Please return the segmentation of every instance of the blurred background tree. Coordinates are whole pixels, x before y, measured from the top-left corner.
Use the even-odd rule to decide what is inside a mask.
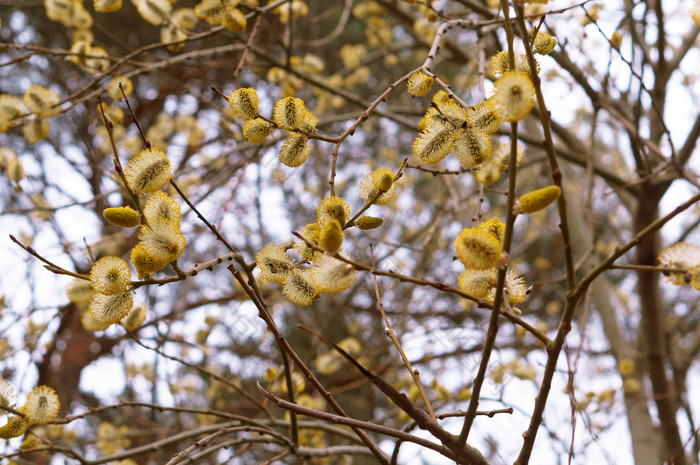
[[[658,263],[663,248],[681,242],[699,245],[697,139],[700,134],[697,37],[700,5],[697,1],[551,2],[510,5],[508,22],[499,1],[459,0],[433,1],[347,0],[343,2],[228,0],[102,0],[0,1],[0,229],[56,266],[85,276],[101,256],[129,257],[140,230],[116,227],[103,217],[105,208],[133,204],[115,168],[110,136],[99,111],[98,98],[113,126],[113,138],[123,165],[146,147],[118,86],[121,82],[147,141],[168,154],[177,186],[212,227],[208,228],[172,185],[163,188],[181,204],[181,230],[188,243],[177,264],[152,275],[168,285],[139,281],[132,297],[146,319],[129,330],[118,324],[96,331],[86,322],[87,300],[77,297],[76,281],[28,254],[6,236],[2,243],[0,346],[2,374],[23,396],[38,384],[53,387],[62,406],[54,425],[30,427],[22,437],[4,442],[3,463],[181,463],[189,457],[197,463],[507,463],[698,463],[697,364],[700,336],[697,311],[700,253],[691,244],[676,261]],[[554,52],[537,57],[546,110],[537,103],[515,132],[505,121],[491,138],[492,154],[508,157],[513,133],[525,154],[520,165],[486,186],[451,154],[437,165],[425,165],[411,148],[425,126],[425,110],[436,112],[446,94],[469,107],[491,97],[498,74],[491,58],[509,48],[506,24],[512,24],[516,54],[524,53],[535,29],[557,38]],[[291,234],[316,221],[319,202],[333,193],[349,202],[352,217],[366,204],[357,191],[363,176],[383,166],[398,174],[394,199],[367,212],[385,220],[378,230],[346,229],[341,254],[364,266],[352,288],[301,307],[288,301],[280,284],[259,279],[254,261],[262,249],[272,243],[288,248],[301,240]],[[529,296],[495,326],[490,303],[459,290],[460,265],[453,245],[461,230],[498,217],[514,237],[505,262],[525,279]],[[303,166],[290,168],[278,160],[287,134],[276,128],[259,144],[249,142],[226,98],[240,87],[256,89],[261,115],[272,119],[275,102],[289,96],[300,98],[319,122],[307,134],[312,151]],[[297,405],[338,415],[329,396],[366,432],[365,438],[326,417],[292,416],[256,388],[256,383],[284,400],[292,384]],[[553,183],[563,188],[558,204],[533,215],[510,216],[513,198]],[[394,398],[301,324],[338,345],[382,381],[409,396],[412,409]],[[485,459],[426,426],[434,410],[439,425],[456,436],[469,430],[461,412],[477,406],[492,416],[466,415],[475,424],[467,440]],[[428,95],[416,98],[406,91],[406,80],[420,68],[435,78]],[[31,85],[52,90],[44,111],[32,111]],[[265,307],[288,343],[283,358],[271,325],[257,316]],[[226,267],[230,258],[247,278],[237,281]],[[441,449],[407,439],[407,433],[444,445]],[[310,368],[315,380],[304,376],[292,352]],[[419,377],[403,365],[398,344]],[[517,170],[517,195],[507,193]],[[287,385],[285,368],[295,372]]]

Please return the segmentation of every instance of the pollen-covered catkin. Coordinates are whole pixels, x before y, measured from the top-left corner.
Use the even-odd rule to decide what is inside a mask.
[[[471,129],[465,129],[455,138],[454,145],[454,150],[457,157],[461,164],[467,168],[475,168],[484,162],[491,154],[491,143],[488,135]]]
[[[0,427],[0,439],[9,439],[18,437],[22,436],[25,432],[28,426],[28,422],[23,417],[17,416],[9,417],[7,422],[4,426]]]
[[[243,128],[243,134],[247,141],[251,143],[258,144],[262,143],[271,132],[271,125],[260,118],[254,118],[246,121],[246,122]]]
[[[413,146],[413,150],[416,155],[423,163],[430,164],[436,163],[443,159],[449,153],[453,146],[454,141],[455,129],[451,124],[437,121],[432,119],[428,121],[424,130],[415,140]]]
[[[242,88],[230,94],[229,99],[228,98],[230,107],[236,115],[238,117],[246,121],[257,117],[259,109],[258,104],[258,96],[254,88]]]
[[[556,39],[548,34],[543,32],[539,32],[536,37],[533,44],[533,52],[543,55],[547,55],[553,50],[557,43]]]
[[[319,293],[318,291],[309,278],[308,271],[293,270],[284,282],[283,291],[283,295],[291,302],[296,304],[305,306],[310,304],[319,298]]]
[[[524,72],[516,71],[507,71],[494,84],[496,90],[491,99],[497,115],[502,121],[509,122],[514,122],[522,120],[531,110],[534,104],[534,98],[535,90],[528,74]]]
[[[416,97],[421,97],[426,95],[430,90],[433,82],[433,78],[422,71],[417,72],[412,74],[409,79],[407,84],[408,92],[412,95]]]
[[[280,150],[279,159],[281,163],[289,167],[295,168],[301,166],[307,159],[312,150],[312,146],[309,142],[308,138],[304,135],[299,133],[290,131],[286,140]]]
[[[96,294],[90,303],[89,310],[94,320],[105,328],[112,324],[116,323],[127,315],[133,306],[133,300],[128,290],[119,294],[111,295]]]
[[[324,198],[320,203],[317,209],[317,223],[322,226],[328,221],[335,218],[341,225],[345,225],[351,212],[349,204],[343,199],[340,197],[335,196]]]
[[[280,100],[274,106],[273,114],[275,123],[282,129],[295,130],[299,128],[304,120],[306,109],[303,100],[291,96]]]
[[[489,268],[495,265],[501,257],[501,244],[494,236],[484,230],[472,228],[465,228],[459,235],[455,242],[455,246],[458,259],[468,268],[481,269]]]
[[[170,161],[163,151],[155,147],[151,147],[142,151],[130,160],[124,170],[125,177],[129,186],[135,194],[139,194],[155,192],[165,185],[172,178],[172,167]]]

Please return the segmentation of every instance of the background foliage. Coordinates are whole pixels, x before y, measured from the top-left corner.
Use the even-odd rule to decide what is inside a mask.
[[[539,58],[542,93],[551,116],[538,105],[514,132],[505,122],[491,138],[494,149],[516,135],[525,152],[517,171],[517,195],[555,183],[564,189],[558,205],[508,223],[510,172],[486,188],[451,155],[438,165],[426,166],[412,154],[419,124],[436,91],[448,89],[469,106],[492,94],[491,56],[509,48],[501,3],[460,0],[426,3],[384,0],[242,2],[238,7],[248,20],[240,34],[199,19],[188,31],[175,27],[178,9],[194,9],[195,1],[177,0],[159,25],[142,13],[156,0],[129,0],[115,13],[97,13],[92,3],[75,0],[0,2],[0,93],[20,97],[35,83],[57,92],[61,99],[47,136],[33,142],[33,117],[24,109],[1,133],[0,219],[4,268],[0,275],[2,375],[24,395],[37,385],[51,385],[59,395],[62,410],[54,426],[32,428],[24,437],[4,442],[2,459],[19,463],[179,463],[189,456],[198,463],[389,463],[400,431],[431,440],[443,449],[399,441],[397,463],[481,463],[448,434],[430,429],[424,401],[385,329],[378,298],[437,415],[467,410],[477,380],[481,410],[467,441],[491,463],[528,463],[550,463],[698,463],[697,354],[700,349],[697,289],[671,286],[657,267],[660,250],[679,241],[700,244],[696,139],[700,134],[697,74],[698,3],[663,0],[608,2],[556,0],[510,7],[516,53],[524,53],[521,29],[546,31],[559,41],[551,55]],[[394,200],[384,206],[372,206],[368,213],[386,219],[375,231],[346,230],[343,255],[367,267],[348,291],[325,295],[307,308],[289,303],[276,283],[236,281],[225,262],[191,274],[194,265],[233,255],[171,187],[169,191],[182,206],[182,230],[188,244],[178,263],[188,276],[165,285],[141,285],[133,299],[147,308],[146,321],[134,332],[116,324],[105,331],[88,332],[80,322],[87,305],[69,302],[64,292],[72,278],[50,272],[6,236],[10,234],[51,262],[74,273],[88,274],[93,260],[105,255],[126,256],[137,241],[138,229],[119,229],[103,219],[102,210],[131,202],[114,169],[112,146],[98,110],[98,96],[107,106],[123,164],[145,146],[112,77],[128,76],[135,90],[128,100],[150,143],[164,149],[174,165],[174,179],[190,201],[238,253],[234,265],[246,275],[260,250],[270,243],[290,245],[332,187],[357,211],[365,204],[356,193],[362,176],[382,166],[397,172],[407,158]],[[454,257],[454,242],[461,229],[498,216],[514,234],[509,261],[531,287],[519,317],[493,322],[492,311],[465,297],[456,284],[463,267]],[[227,103],[212,87],[227,95],[241,87],[254,87],[260,98],[260,113],[271,118],[274,102],[286,96],[300,97],[319,121],[306,164],[293,170],[277,159],[286,134],[277,128],[261,145],[247,142]],[[297,404],[337,415],[322,394],[329,393],[387,457],[377,459],[353,430],[321,416],[292,416],[256,389],[256,384],[286,400],[283,360],[277,339],[247,292],[252,286],[293,353],[308,366],[324,389],[321,393],[292,361]],[[407,93],[404,81],[420,67],[437,75],[430,94],[416,99]],[[342,347],[374,375],[364,374],[301,324]],[[456,413],[435,423],[457,436],[465,421]],[[410,396],[408,406],[377,388],[381,381]],[[79,39],[91,44],[87,52],[74,49]],[[154,278],[179,275],[169,266]],[[533,331],[552,341],[546,349]],[[542,144],[551,127],[551,144]]]

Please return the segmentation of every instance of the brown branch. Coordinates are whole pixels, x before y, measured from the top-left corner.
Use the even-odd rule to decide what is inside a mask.
[[[90,280],[90,276],[69,271],[55,264],[43,257],[39,254],[31,247],[24,244],[13,236],[12,234],[9,234],[10,239],[22,248],[31,255],[38,259],[46,264],[45,268],[53,273],[66,275],[85,280]]]
[[[227,268],[233,275],[243,288],[246,293],[259,311],[258,315],[266,324],[268,328],[275,337],[278,344],[281,348],[283,357],[287,357],[291,358],[295,365],[304,375],[338,415],[348,416],[331,395],[321,384],[296,353],[289,344],[284,336],[278,329],[262,301],[258,299],[254,291],[242,277],[240,271],[231,264]],[[353,428],[353,430],[379,460],[384,465],[388,465],[389,463],[386,457],[366,434],[361,429]],[[287,380],[291,381],[290,371],[286,371]],[[288,392],[293,392],[292,386],[288,386]],[[295,422],[296,416],[292,411],[292,418]]]
[[[454,460],[456,459],[453,453],[446,447],[416,436],[398,430],[373,423],[354,419],[346,416],[339,415],[323,412],[288,402],[278,397],[266,390],[258,383],[257,385],[259,390],[272,401],[282,408],[303,415],[323,420],[335,424],[347,425],[353,429],[370,431],[392,437],[398,438],[404,441],[414,443],[435,451],[445,456]]]

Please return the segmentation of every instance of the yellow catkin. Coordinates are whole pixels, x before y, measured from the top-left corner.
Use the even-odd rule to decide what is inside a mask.
[[[146,252],[157,261],[162,262],[171,262],[176,260],[182,253],[186,246],[186,239],[181,233],[178,225],[169,221],[154,221],[141,227],[139,238],[144,245]]]
[[[45,118],[39,118],[35,117],[35,118],[28,119],[22,127],[22,131],[25,138],[29,143],[34,144],[45,138],[49,134],[51,126],[50,121]]]
[[[437,121],[431,119],[427,124],[424,131],[415,139],[413,146],[413,150],[416,155],[423,163],[430,164],[436,163],[443,159],[450,151],[454,142],[455,129],[451,124]]]
[[[683,272],[665,272],[664,275],[667,281],[677,286],[683,286],[691,282],[696,289],[698,289],[697,281],[699,280],[698,275],[700,275],[700,247],[684,242],[679,242],[663,249],[658,257],[661,266],[671,268],[678,268],[686,271]]]
[[[301,256],[303,261],[312,262],[322,253],[308,246],[305,241],[299,240],[294,242],[294,250]],[[315,222],[305,226],[300,232],[301,236],[309,242],[315,245],[319,245],[320,226]]]
[[[165,185],[172,178],[172,167],[170,161],[163,151],[155,147],[151,147],[142,151],[130,160],[124,170],[125,177],[129,186],[135,194],[139,194],[155,192]]]
[[[139,279],[143,279],[160,270],[166,266],[168,262],[166,261],[161,261],[157,260],[149,254],[144,243],[138,243],[131,251],[130,259],[137,271]]]
[[[291,96],[280,100],[274,106],[273,114],[275,123],[282,129],[293,130],[298,129],[301,125],[304,119],[306,110],[303,100]]]
[[[426,123],[431,121],[444,124],[446,118],[456,127],[458,127],[469,120],[469,115],[468,110],[453,101],[448,99],[438,103],[435,103],[436,107],[432,105],[429,107],[424,116]]]
[[[41,117],[49,117],[57,115],[60,111],[58,104],[61,101],[59,95],[55,92],[45,87],[35,84],[33,84],[25,93],[23,97],[23,103],[31,113]]]
[[[180,27],[185,29],[190,30],[196,27],[198,20],[193,8],[181,8],[176,10],[172,16],[173,23]]]
[[[501,255],[501,245],[499,241],[489,233],[480,229],[470,228],[465,228],[456,239],[455,244],[458,259],[468,268],[483,269],[492,267],[497,263]]]
[[[226,8],[221,18],[221,25],[227,29],[233,32],[239,33],[245,30],[247,25],[247,21],[243,13],[237,8]]]
[[[81,316],[81,323],[84,329],[91,332],[103,331],[110,327],[112,323],[99,323],[94,317],[91,311],[88,308]]]
[[[259,144],[263,142],[271,132],[271,125],[260,118],[248,119],[243,128],[243,134],[247,141],[254,144]]]
[[[260,277],[266,280],[279,283],[283,283],[294,269],[294,264],[290,258],[285,252],[284,248],[275,244],[269,244],[258,253],[256,258],[257,262],[257,266],[260,271]]]
[[[470,123],[476,131],[486,134],[491,134],[496,132],[500,125],[500,121],[495,112],[495,108],[490,100],[486,100],[475,105],[469,109],[468,114]]]
[[[321,226],[331,219],[337,220],[341,225],[345,225],[347,218],[351,217],[351,212],[349,204],[345,200],[340,197],[335,196],[333,197],[326,197],[321,201],[317,210],[317,223]]]
[[[195,15],[200,19],[207,21],[212,27],[220,24],[224,10],[224,6],[221,0],[201,0],[194,8]]]
[[[140,305],[135,307],[130,311],[128,315],[121,320],[121,324],[128,330],[131,331],[137,330],[145,320],[147,313],[146,307],[144,305]]]
[[[380,217],[362,216],[364,217],[359,218],[357,224],[359,229],[364,230],[370,230],[375,229],[381,227],[384,223],[384,219]]]
[[[101,325],[106,325],[105,329],[110,325],[115,323],[127,316],[133,305],[133,301],[129,291],[125,291],[119,294],[109,296],[100,294],[96,294],[90,303],[89,310],[95,321]]]
[[[635,369],[635,365],[633,360],[628,358],[624,358],[619,360],[617,367],[618,371],[623,378],[628,377],[633,374]]]
[[[307,271],[293,270],[284,282],[283,291],[283,295],[292,303],[305,306],[310,304],[319,298],[319,292],[313,284],[310,279]]]
[[[457,157],[461,164],[467,168],[475,168],[484,162],[491,154],[491,144],[489,136],[481,132],[476,131],[472,129],[465,129],[459,133],[459,136],[455,138],[454,145],[454,150]]]
[[[497,80],[494,85],[496,90],[491,99],[497,115],[502,121],[509,122],[514,122],[522,120],[531,110],[534,104],[534,87],[527,73],[518,71],[509,71],[504,73],[502,77]]]
[[[22,436],[25,432],[28,426],[28,422],[22,417],[18,416],[10,416],[7,422],[4,426],[0,427],[0,438],[5,439],[9,439],[18,437]]]
[[[141,223],[140,217],[138,212],[127,206],[119,207],[108,208],[103,211],[103,217],[111,223],[117,226],[127,228],[132,228],[137,226]]]
[[[503,241],[505,232],[505,226],[499,218],[495,217],[487,221],[480,224],[478,228],[484,230],[492,234],[502,245]]]
[[[0,406],[13,408],[15,404],[15,400],[17,396],[16,392],[12,384],[5,379],[0,377]]]
[[[544,209],[552,203],[557,200],[561,193],[561,189],[557,186],[554,185],[533,191],[524,195],[519,198],[518,203],[516,207],[520,212],[528,214],[534,213]]]
[[[118,11],[122,6],[122,0],[94,0],[94,7],[96,12],[106,13]]]
[[[138,11],[142,18],[152,25],[157,26],[161,24],[168,16],[172,7],[171,3],[167,0],[138,0],[133,3],[135,3]]]
[[[430,90],[433,82],[433,78],[422,71],[417,72],[412,74],[409,79],[407,84],[408,92],[412,95],[416,97],[421,97],[426,95]]]
[[[295,132],[289,132],[288,137],[280,150],[279,159],[281,163],[289,167],[295,168],[301,166],[307,159],[312,150],[312,146],[305,135]]]
[[[366,202],[372,201],[376,196],[376,205],[384,205],[391,201],[395,195],[396,189],[394,182],[394,177],[392,172],[389,168],[383,167],[368,174],[360,181],[359,190],[359,197]]]
[[[21,100],[15,96],[7,94],[0,94],[0,133],[4,132],[9,129],[11,122],[21,114],[20,107]]]
[[[157,222],[169,222],[179,227],[180,223],[180,207],[176,200],[164,192],[155,192],[149,196],[144,205],[143,209],[144,215],[148,222],[156,223]]]
[[[95,293],[91,285],[90,281],[82,279],[76,278],[66,290],[67,296],[72,303],[79,304],[86,304],[91,300]]]
[[[323,227],[320,234],[319,240],[320,246],[330,253],[336,253],[342,245],[344,237],[342,227],[338,221],[334,219],[327,222]]]
[[[90,281],[93,288],[97,293],[107,295],[112,295],[120,293],[126,289],[130,282],[131,273],[127,263],[121,258],[114,256],[106,256],[94,263],[90,272]]]
[[[633,395],[639,393],[641,389],[641,385],[638,380],[634,378],[629,377],[623,380],[623,389],[625,393],[629,395]]]
[[[351,265],[327,255],[322,255],[316,261],[313,267],[309,268],[309,277],[316,288],[319,292],[328,293],[337,293],[346,290],[354,284],[357,276],[357,271]]]
[[[23,408],[26,420],[32,424],[44,425],[49,423],[55,419],[60,409],[60,405],[58,397],[53,389],[47,386],[37,386],[28,394],[26,402]]]
[[[486,298],[491,290],[496,284],[496,273],[493,268],[479,270],[470,268],[466,268],[459,276],[459,287],[465,292],[477,298]]]
[[[536,37],[533,44],[533,52],[543,55],[547,55],[553,50],[557,43],[556,39],[548,34],[543,32],[539,32]]]
[[[257,117],[259,109],[258,106],[258,97],[254,88],[241,88],[231,94],[229,98],[229,103],[230,107],[238,117],[244,120],[249,120]]]

